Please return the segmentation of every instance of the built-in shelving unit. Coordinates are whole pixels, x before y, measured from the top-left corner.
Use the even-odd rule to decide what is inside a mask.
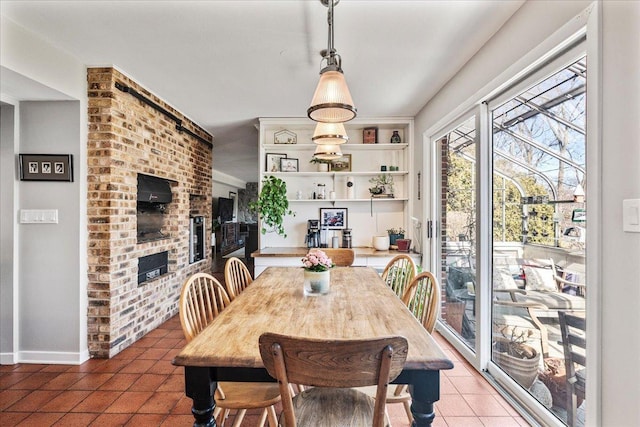
[[[303,246],[308,219],[318,219],[320,208],[346,208],[348,212],[348,228],[352,228],[353,246],[370,246],[373,235],[386,233],[386,229],[401,227],[408,231],[412,200],[412,167],[411,154],[413,150],[413,118],[357,118],[344,124],[350,141],[340,146],[343,154],[350,158],[350,170],[318,171],[318,164],[310,163],[316,146],[311,139],[316,123],[306,118],[260,118],[260,179],[273,174],[287,183],[287,196],[292,210],[296,212],[296,216],[285,218],[286,239],[271,233],[260,236],[260,248]],[[394,180],[393,198],[372,198],[368,188],[375,186],[369,180],[382,174],[389,174]],[[272,162],[267,166],[267,154],[280,154],[297,160],[297,172],[274,171]],[[363,130],[377,127],[377,143],[363,143]],[[295,139],[296,144],[275,144],[276,134],[283,131]],[[324,184],[326,199],[313,199],[319,184]],[[398,130],[402,143],[390,143],[392,132]],[[327,231],[328,237],[335,235],[340,236],[340,231]],[[352,191],[348,191],[347,182],[353,182]],[[386,167],[387,171],[381,171],[382,166]]]

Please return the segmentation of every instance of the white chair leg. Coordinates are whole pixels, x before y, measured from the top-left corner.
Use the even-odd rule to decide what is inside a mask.
[[[409,401],[404,401],[403,404],[406,413],[410,424],[411,425],[413,421],[413,417],[411,411],[411,402]]]
[[[278,427],[278,423],[277,416],[274,405],[267,407],[267,410],[269,426],[270,427]]]
[[[388,411],[386,405],[385,406],[385,426],[388,427],[392,427],[388,413]]]
[[[267,408],[264,408],[262,412],[261,411],[261,416],[257,424],[257,426],[262,427],[264,427],[264,424],[267,419]]]
[[[246,413],[246,409],[240,409],[236,415],[236,417],[234,423],[232,427],[240,427]]]

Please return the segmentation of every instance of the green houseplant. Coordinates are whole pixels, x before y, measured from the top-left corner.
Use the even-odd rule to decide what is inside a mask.
[[[268,176],[262,180],[262,189],[257,200],[249,204],[249,209],[258,214],[262,221],[261,233],[265,234],[269,231],[274,231],[280,236],[287,237],[283,224],[284,215],[295,215],[295,213],[289,209],[289,204],[287,198],[286,182],[274,176]]]

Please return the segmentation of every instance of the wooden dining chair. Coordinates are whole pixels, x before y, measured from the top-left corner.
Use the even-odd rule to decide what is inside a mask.
[[[269,374],[278,380],[282,397],[284,424],[281,416],[281,424],[287,427],[304,426],[325,427],[346,426],[364,426],[383,427],[385,422],[385,410],[384,397],[389,382],[396,378],[402,370],[407,356],[408,344],[404,337],[391,337],[357,340],[320,340],[287,336],[271,333],[263,333],[259,339],[259,347],[263,362]],[[363,393],[348,387],[357,387],[377,384],[377,394],[380,398],[375,400]],[[312,386],[292,398],[289,382],[306,384]]]
[[[211,275],[204,273],[196,273],[188,278],[183,285],[179,302],[179,315],[185,338],[189,342],[205,328],[231,302],[223,286]],[[235,382],[218,382],[215,397],[217,406],[216,421],[218,426],[224,426],[224,422],[232,409],[238,411],[233,427],[240,426],[247,409],[263,409],[258,425],[262,427],[267,419],[270,427],[277,427],[277,419],[274,405],[280,401],[280,392],[277,384],[267,383]]]
[[[440,302],[440,290],[438,282],[431,272],[423,272],[416,276],[411,282],[407,288],[402,298],[403,302],[430,334],[433,332],[439,312]],[[393,404],[402,403],[410,424],[414,421],[411,411],[411,397],[406,384],[401,384],[389,388],[386,395],[386,404]],[[370,396],[374,396],[375,391],[370,386],[361,390]]]
[[[226,261],[224,270],[225,282],[225,286],[230,300],[233,301],[253,280],[249,271],[245,264],[239,259],[235,257],[231,257]]]
[[[333,262],[337,266],[349,266],[353,265],[355,258],[355,252],[353,249],[345,248],[324,248],[322,249]]]
[[[586,392],[586,321],[584,315],[577,315],[566,312],[558,312],[564,355],[566,375],[566,395],[567,425],[570,427],[575,427],[577,419],[577,408],[579,404],[578,399],[584,400]],[[576,365],[580,367],[576,370]]]
[[[409,255],[404,254],[400,254],[391,259],[385,268],[382,274],[382,278],[385,283],[390,286],[400,299],[403,295],[407,286],[416,275],[416,268],[415,263]]]

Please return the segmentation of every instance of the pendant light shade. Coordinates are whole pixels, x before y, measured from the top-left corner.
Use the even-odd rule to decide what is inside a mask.
[[[341,71],[334,71],[328,70],[322,72],[319,82],[312,100],[311,105],[307,111],[309,117],[314,121],[332,123],[339,123],[348,121],[352,119],[356,116],[356,110],[348,87],[344,75]]]
[[[326,61],[326,66],[320,71],[320,79],[307,112],[308,117],[313,120],[318,122],[333,123],[341,123],[353,119],[357,113],[341,67],[341,58],[336,52],[334,48],[333,19],[333,12],[334,6],[340,0],[319,0],[322,4],[328,7],[328,48],[322,52],[323,61]]]
[[[342,153],[339,145],[322,144],[318,144],[314,153],[314,158],[325,160],[334,160],[342,157]]]
[[[319,122],[316,126],[312,139],[313,142],[317,144],[323,144],[336,145],[345,143],[349,140],[344,125],[341,123],[329,123]]]

